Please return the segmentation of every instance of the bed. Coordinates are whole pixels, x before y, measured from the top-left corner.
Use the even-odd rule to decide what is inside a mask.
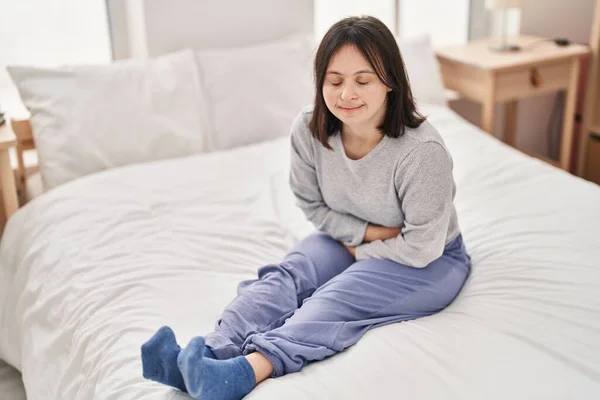
[[[141,378],[140,345],[162,325],[171,325],[183,346],[193,337],[210,332],[221,311],[234,298],[238,281],[253,278],[259,266],[279,260],[298,239],[314,231],[295,204],[288,185],[289,137],[284,133],[252,143],[201,141],[211,150],[120,165],[115,164],[58,184],[20,208],[9,220],[0,244],[0,358],[21,372],[28,399],[186,399],[187,395]],[[356,346],[294,374],[265,381],[247,397],[251,399],[362,399],[366,398],[459,399],[596,399],[600,394],[600,187],[512,149],[472,125],[444,105],[422,101],[418,107],[440,131],[454,159],[457,188],[456,205],[464,239],[473,260],[473,270],[462,292],[446,310],[433,316],[369,331]]]

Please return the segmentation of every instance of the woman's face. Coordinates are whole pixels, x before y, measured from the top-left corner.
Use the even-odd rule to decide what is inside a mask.
[[[346,45],[339,49],[331,58],[327,69],[323,87],[323,96],[327,107],[337,118],[350,127],[360,127],[369,128],[379,126],[385,114],[387,92],[391,90],[380,80],[370,64],[354,45]]]

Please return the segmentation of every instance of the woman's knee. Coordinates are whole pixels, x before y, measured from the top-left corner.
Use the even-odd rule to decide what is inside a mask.
[[[327,234],[320,232],[316,232],[306,237],[299,242],[289,254],[302,254],[312,261],[317,266],[325,264],[336,263],[344,264],[346,267],[352,264],[355,260],[344,246]]]

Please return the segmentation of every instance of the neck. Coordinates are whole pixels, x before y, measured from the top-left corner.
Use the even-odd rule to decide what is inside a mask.
[[[379,132],[375,126],[368,129],[362,129],[358,130],[355,126],[349,126],[344,124],[341,131],[341,140],[346,156],[351,159],[356,160],[360,159],[364,157],[379,144],[384,137],[384,135]]]
[[[366,144],[380,141],[382,137],[382,133],[378,130],[376,126],[351,126],[343,123],[342,130],[342,136],[353,141],[359,141]]]

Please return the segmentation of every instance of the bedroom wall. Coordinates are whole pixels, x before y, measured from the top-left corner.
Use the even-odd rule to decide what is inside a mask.
[[[314,0],[315,17],[315,27],[314,32],[316,40],[320,40],[329,27],[338,20],[350,15],[361,15],[366,14],[374,16],[381,20],[392,32],[396,32],[396,20],[395,16],[396,12],[397,0],[373,0],[369,1],[359,0]]]
[[[417,1],[411,0],[397,0],[398,4],[398,25],[397,30],[400,37],[405,38],[421,34],[425,34],[430,35],[432,46],[459,45],[468,42],[469,28],[469,16],[470,0],[421,0]],[[434,14],[430,10],[436,10]]]
[[[118,60],[128,58],[130,51],[128,27],[127,3],[123,0],[106,0],[107,11],[110,30],[110,38],[112,46],[112,56],[114,60]]]
[[[590,36],[593,11],[595,0],[546,0],[542,1],[532,0],[523,0],[523,6],[520,30],[522,34],[546,37],[565,37],[575,42],[587,44]],[[548,156],[548,126],[556,99],[557,94],[549,94],[520,101],[518,105],[517,132],[517,145],[524,150]],[[485,9],[485,0],[471,0],[470,35],[471,40],[486,37],[487,23]],[[451,107],[476,124],[480,124],[480,105],[464,100],[451,102]],[[503,137],[503,127],[504,109],[502,105],[496,105],[496,121],[494,133],[497,137]],[[562,106],[558,111],[562,113]]]
[[[237,0],[203,1],[189,0],[107,0],[111,26],[111,39],[114,45],[113,55],[115,59],[152,57],[178,49],[181,42],[189,43],[189,46],[197,48],[238,46],[277,38],[290,34],[302,32],[313,34],[313,0],[297,0],[290,2],[275,0],[256,0],[245,2]],[[198,24],[202,25],[203,35],[198,35]],[[270,18],[272,14],[290,17]],[[237,9],[235,13],[230,12],[233,6]],[[245,31],[248,35],[241,35]]]

